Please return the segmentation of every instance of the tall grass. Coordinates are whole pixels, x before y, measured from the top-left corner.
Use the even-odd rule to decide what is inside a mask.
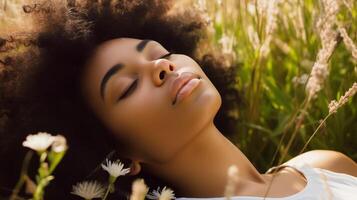
[[[229,62],[237,63],[239,67],[236,76],[238,83],[235,87],[242,94],[243,100],[238,110],[232,111],[237,118],[236,131],[231,139],[252,161],[262,171],[301,153],[308,149],[333,149],[344,153],[357,161],[357,109],[356,98],[352,99],[357,92],[357,46],[357,1],[351,0],[214,0],[184,0],[182,4],[195,5],[205,16],[210,25],[211,36],[206,42],[221,50],[227,57]],[[26,155],[19,181],[14,189],[10,199],[15,199],[24,184],[32,185],[34,199],[42,199],[45,187],[54,178],[51,174],[62,158],[66,148],[59,151],[52,149],[47,155],[47,151],[40,151],[40,166],[36,179],[37,187],[26,174],[32,152]],[[0,0],[0,10],[7,10],[0,14],[2,27],[19,27],[19,23],[25,23],[20,16],[14,15],[23,0],[15,0],[10,3],[6,0]],[[234,193],[237,169],[233,166],[228,171],[229,180],[224,195],[229,199]],[[132,199],[143,199],[148,191],[143,179],[134,182]],[[173,199],[173,192],[165,187],[161,192],[155,190],[154,194],[160,199]],[[108,194],[112,185],[109,185],[104,200]],[[109,180],[116,181],[110,175]]]
[[[223,49],[223,53],[228,54],[239,67],[236,77],[238,83],[235,87],[242,95],[243,100],[238,110],[232,112],[237,114],[236,132],[231,138],[256,166],[263,171],[272,166],[283,162],[299,154],[302,149],[328,149],[341,151],[357,161],[357,109],[356,98],[350,100],[332,116],[328,117],[320,126],[321,119],[329,115],[329,101],[340,98],[357,80],[356,52],[357,32],[357,2],[352,0],[337,1],[333,0],[223,0],[210,1],[206,0],[188,0],[183,3],[195,5],[206,15],[212,33],[211,37],[207,42],[213,44],[216,48]],[[308,143],[310,137],[319,125],[320,127]]]

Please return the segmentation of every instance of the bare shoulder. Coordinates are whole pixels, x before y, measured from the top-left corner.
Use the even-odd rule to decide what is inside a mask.
[[[283,164],[288,164],[292,165],[300,163],[306,163],[313,167],[325,169],[336,172],[341,173],[345,173],[357,177],[357,164],[350,158],[344,154],[340,152],[328,150],[312,150],[314,151],[309,151],[293,158],[285,163]]]

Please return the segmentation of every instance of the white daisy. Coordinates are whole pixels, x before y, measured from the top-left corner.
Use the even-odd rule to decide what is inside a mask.
[[[103,185],[96,181],[83,181],[85,182],[80,182],[73,186],[72,189],[72,194],[79,196],[87,200],[89,200],[95,198],[102,198],[105,192],[105,187],[104,189]]]
[[[106,161],[106,165],[102,164],[101,163],[102,168],[108,172],[112,177],[117,178],[118,176],[122,176],[125,175],[130,172],[130,168],[127,168],[123,169],[124,165],[124,164],[121,163],[119,159],[113,162],[107,159]]]
[[[168,188],[164,187],[162,191],[161,192],[161,196],[160,194],[159,200],[168,200],[175,199],[174,193],[173,190],[172,190]]]
[[[159,192],[160,191],[160,187],[158,187],[158,189],[153,191],[152,193],[147,195],[146,197],[150,199],[161,200],[168,200],[175,199],[174,192],[170,189],[165,187],[161,190],[163,191]]]
[[[57,153],[63,152],[63,151],[67,150],[68,147],[67,146],[66,138],[64,136],[60,135],[56,135],[55,137],[54,135],[54,140],[52,145],[51,147],[52,151],[56,152]]]
[[[23,146],[26,147],[30,148],[36,151],[41,152],[45,151],[54,141],[54,136],[51,135],[45,132],[40,132],[32,136],[31,134],[27,136],[25,141],[23,142]]]

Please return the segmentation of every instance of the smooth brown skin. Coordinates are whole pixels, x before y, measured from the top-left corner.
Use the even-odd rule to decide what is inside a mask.
[[[175,186],[177,195],[192,197],[222,197],[227,180],[227,168],[234,163],[239,168],[239,178],[236,195],[259,196],[264,196],[272,179],[272,174],[260,174],[257,170],[241,151],[227,139],[221,133],[214,125],[213,120],[221,104],[221,96],[196,62],[189,57],[181,54],[174,54],[164,59],[157,59],[169,52],[165,48],[155,41],[148,42],[143,51],[139,53],[136,47],[141,40],[126,38],[119,38],[104,42],[98,46],[92,57],[88,59],[85,72],[82,79],[82,91],[88,104],[103,122],[120,141],[125,141],[126,149],[120,149],[122,156],[133,160],[132,174],[137,174],[141,169],[145,170]],[[312,166],[357,176],[357,164],[341,153],[330,151],[311,151],[291,159],[288,164],[298,163],[304,161]],[[282,197],[291,195],[303,189],[306,183],[302,175],[292,169],[286,168],[278,173],[266,197]],[[171,105],[170,90],[170,84],[181,72],[192,72],[201,76],[202,80],[192,93],[176,105]],[[103,102],[100,95],[100,84],[106,72],[114,65],[119,63],[124,64],[124,69],[115,74],[108,80]],[[115,101],[136,78],[140,78],[136,89],[128,96],[115,103]],[[161,71],[166,71],[164,78],[160,79]]]

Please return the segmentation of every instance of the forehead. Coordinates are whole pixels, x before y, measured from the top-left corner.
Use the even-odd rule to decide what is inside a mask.
[[[143,46],[141,42],[141,48],[140,52],[137,48],[139,43],[144,40],[129,38],[118,38],[110,40],[104,42],[97,47],[96,47],[91,56],[86,63],[86,68],[90,71],[96,71],[96,73],[105,73],[112,66],[119,62],[123,64],[129,63],[136,62],[138,58],[137,56],[141,53],[145,53],[146,49],[159,48],[162,46],[159,43],[153,40],[147,40],[145,49],[142,49]]]
[[[95,48],[91,56],[87,61],[85,65],[86,70],[85,71],[85,76],[89,76],[90,80],[98,79],[104,75],[112,66],[119,63],[123,64],[134,61],[139,53],[136,49],[137,44],[142,40],[137,39],[127,38],[118,38],[110,40],[104,42]]]
[[[138,53],[135,48],[136,46],[141,40],[128,38],[117,38],[119,39],[114,39],[104,42],[97,47],[94,51],[88,63],[88,65],[92,66],[92,65],[96,66],[100,65],[102,69],[107,64],[113,64],[113,62],[118,62],[119,57],[121,61],[131,58],[133,54]]]

